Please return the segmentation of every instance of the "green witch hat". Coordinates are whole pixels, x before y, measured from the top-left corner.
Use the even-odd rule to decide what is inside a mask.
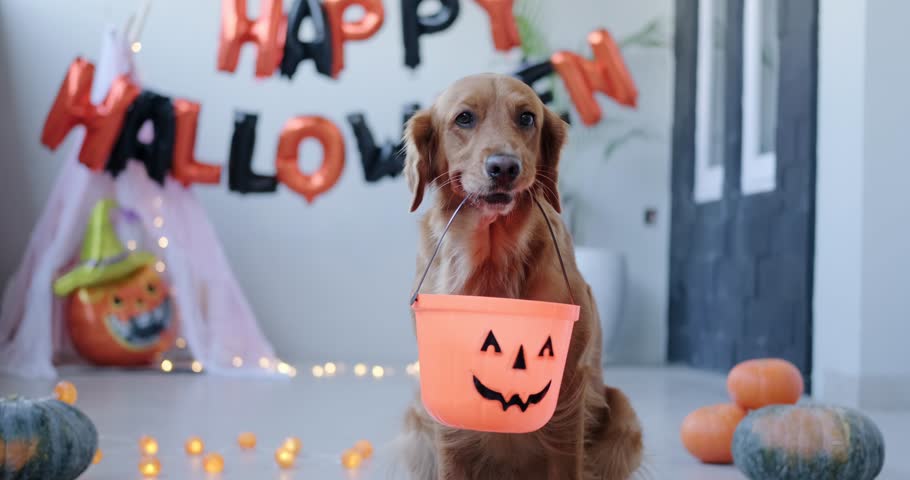
[[[106,199],[98,202],[93,208],[83,240],[80,264],[54,282],[53,289],[58,296],[66,296],[77,288],[93,286],[123,278],[144,266],[152,264],[155,260],[155,256],[147,252],[131,252],[126,250],[118,237],[110,220],[110,213],[117,206],[113,200]]]

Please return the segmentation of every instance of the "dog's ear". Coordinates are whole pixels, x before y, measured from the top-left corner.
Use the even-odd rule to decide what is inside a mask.
[[[404,137],[404,141],[406,145],[406,155],[404,171],[410,189],[413,194],[412,204],[410,208],[411,212],[415,211],[422,202],[426,185],[433,177],[432,155],[435,150],[436,138],[433,125],[431,112],[427,110],[421,110],[411,117],[406,126]]]
[[[540,161],[538,165],[537,181],[541,184],[543,196],[553,207],[557,212],[561,212],[561,206],[558,188],[558,166],[562,150],[567,138],[567,124],[556,113],[545,107],[545,113],[542,125],[540,144]]]

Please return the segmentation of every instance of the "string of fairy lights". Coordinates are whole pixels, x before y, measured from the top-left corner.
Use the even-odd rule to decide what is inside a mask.
[[[308,365],[305,369],[315,378],[328,378],[353,374],[353,377],[380,379],[397,375],[403,370],[406,375],[412,377],[419,377],[419,362],[407,363],[402,370],[393,366],[355,362],[349,370],[347,363],[327,361]],[[235,369],[250,368],[250,363],[269,373],[275,373],[293,378],[298,376],[299,368],[280,359],[263,356],[258,358],[246,358],[234,355],[231,359],[230,365]],[[204,373],[205,365],[197,359],[191,358],[185,360],[173,357],[166,353],[158,360],[158,368],[165,373],[188,371],[195,373]],[[171,244],[169,239],[162,231],[166,222],[160,211],[165,201],[161,196],[155,196],[151,202],[157,212],[151,220],[152,235],[158,248],[165,251]],[[187,352],[188,344],[185,338],[177,337],[174,346],[178,355]],[[155,270],[159,273],[163,273],[168,269],[165,261],[159,258],[155,264]],[[127,250],[134,251],[140,247],[136,239],[128,239],[126,243]]]
[[[274,451],[274,460],[278,468],[283,471],[293,469],[311,460],[324,460],[328,459],[350,471],[355,471],[373,456],[374,446],[370,441],[363,439],[359,440],[339,455],[332,455],[313,453],[303,454],[303,443],[299,437],[289,436],[282,441]],[[141,435],[138,440],[139,454],[138,469],[143,478],[154,479],[162,475],[164,470],[162,461],[177,463],[175,456],[164,452],[156,438],[148,435]],[[208,474],[220,474],[225,470],[226,460],[224,455],[212,449],[200,436],[189,436],[183,445],[186,456],[192,459],[198,459],[202,470]],[[53,398],[70,405],[75,405],[78,399],[78,391],[75,385],[68,381],[61,381],[54,387]],[[241,432],[236,439],[236,443],[243,452],[256,453],[259,440],[254,432]],[[112,451],[117,457],[121,457],[118,447],[124,447],[131,441],[100,435],[100,442],[114,447]],[[104,458],[106,453],[98,446],[90,463],[99,464]]]
[[[309,364],[307,369],[313,378],[327,378],[344,376],[351,374],[355,377],[364,378],[372,378],[377,380],[398,375],[403,371],[408,377],[419,377],[420,369],[419,361],[408,363],[402,368],[397,368],[393,366],[357,362],[350,366],[344,362],[327,361],[321,363]],[[275,373],[292,378],[298,377],[299,368],[279,359],[271,359],[267,357],[259,357],[258,362],[258,367],[271,373]],[[159,364],[160,370],[165,373],[170,373],[178,371],[178,361],[170,358],[163,358]],[[190,360],[189,365],[189,370],[194,373],[204,373],[204,364],[197,360]],[[246,362],[241,356],[233,356],[232,365],[236,369],[243,368]],[[185,350],[187,346],[186,340],[178,337],[175,342],[175,347],[179,350]]]

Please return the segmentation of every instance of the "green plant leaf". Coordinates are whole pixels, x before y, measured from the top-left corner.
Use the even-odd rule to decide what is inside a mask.
[[[645,128],[641,127],[636,127],[627,131],[623,134],[609,141],[605,147],[604,152],[604,158],[608,159],[618,151],[618,150],[632,141],[637,139],[646,140],[655,138],[655,136]]]

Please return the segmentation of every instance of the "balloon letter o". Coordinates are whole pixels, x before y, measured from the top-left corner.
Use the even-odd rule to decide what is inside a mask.
[[[319,195],[332,188],[339,179],[344,168],[345,154],[344,139],[340,130],[328,119],[316,116],[298,116],[287,121],[280,135],[276,161],[277,177],[279,181],[300,194],[310,203]],[[321,143],[323,150],[323,162],[314,174],[307,175],[301,172],[298,165],[299,144],[306,138],[313,138]]]

